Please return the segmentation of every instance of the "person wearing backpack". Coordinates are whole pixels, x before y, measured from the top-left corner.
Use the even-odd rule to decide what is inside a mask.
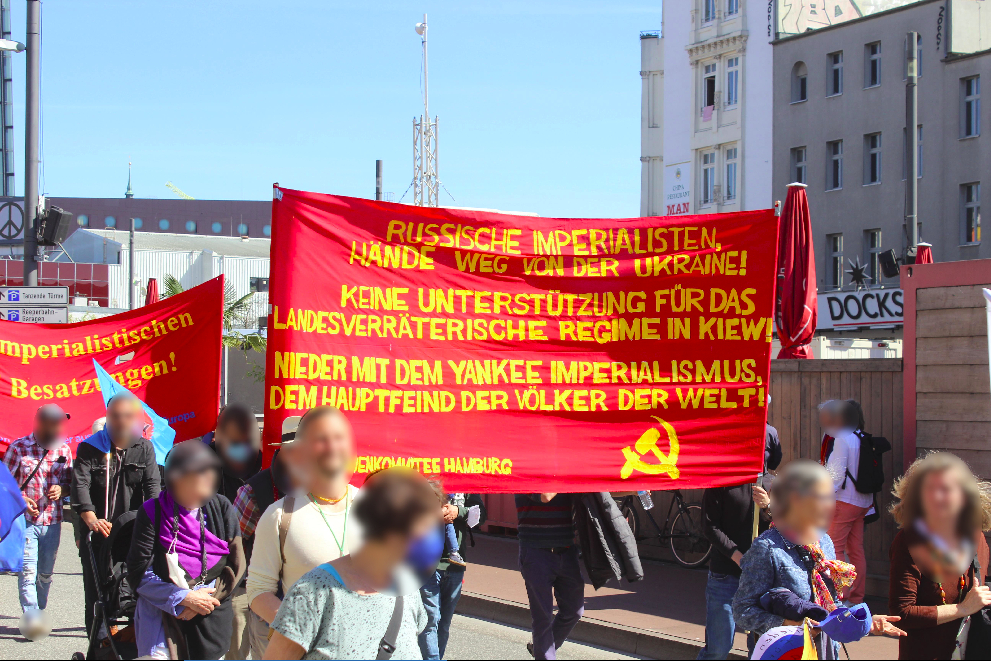
[[[321,406],[308,410],[301,418],[295,433],[292,466],[300,485],[291,493],[271,504],[261,516],[255,529],[246,587],[249,606],[265,623],[272,623],[282,602],[281,598],[299,578],[321,563],[331,561],[358,549],[361,544],[361,525],[349,515],[358,495],[358,489],[349,484],[353,474],[356,449],[352,427],[345,415],[335,407]]]
[[[837,558],[841,559],[845,556],[856,569],[857,578],[845,595],[849,604],[861,604],[865,596],[867,567],[864,545],[865,518],[874,504],[873,493],[862,493],[857,486],[860,475],[860,461],[863,436],[863,422],[859,404],[851,401],[834,400],[824,404],[820,409],[820,420],[826,424],[825,433],[832,438],[832,448],[825,460],[825,465],[835,483],[836,509],[829,531],[829,536],[833,542]]]

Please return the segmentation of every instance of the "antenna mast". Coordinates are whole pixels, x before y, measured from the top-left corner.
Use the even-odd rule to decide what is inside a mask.
[[[429,113],[428,79],[427,24],[427,15],[424,13],[423,22],[416,25],[416,31],[422,39],[423,79],[423,96],[424,112],[418,119],[414,118],[414,205],[438,207],[439,198],[438,193],[438,147],[437,143],[438,125],[437,116],[431,121]]]

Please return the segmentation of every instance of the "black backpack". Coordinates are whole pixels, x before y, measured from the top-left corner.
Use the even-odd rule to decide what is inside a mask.
[[[879,492],[883,489],[884,481],[884,474],[882,460],[882,455],[892,449],[890,442],[885,437],[874,437],[870,434],[862,431],[857,431],[856,433],[860,439],[860,447],[858,463],[858,475],[855,480],[847,469],[846,475],[854,484],[857,491],[864,494],[874,494]]]

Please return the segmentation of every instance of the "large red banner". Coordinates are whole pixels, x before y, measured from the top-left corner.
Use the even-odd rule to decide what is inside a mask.
[[[13,440],[31,432],[35,410],[44,403],[58,403],[71,417],[65,428],[72,446],[90,434],[92,423],[106,413],[93,362],[94,358],[114,379],[136,394],[175,429],[177,442],[202,435],[214,428],[219,404],[221,341],[224,287],[222,276],[204,284],[151,305],[120,314],[72,324],[28,324],[0,321],[0,411],[0,443],[4,449]]]
[[[688,488],[736,484],[753,480],[762,467],[776,263],[777,220],[771,210],[673,218],[553,219],[466,210],[416,207],[275,188],[266,379],[265,444],[279,440],[282,420],[317,405],[334,405],[345,411],[355,427],[359,454],[355,481],[380,468],[403,464],[442,479],[448,491],[555,492]]]

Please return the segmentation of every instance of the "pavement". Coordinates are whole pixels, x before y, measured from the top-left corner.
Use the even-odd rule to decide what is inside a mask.
[[[451,637],[448,644],[446,657],[454,661],[464,659],[480,660],[486,659],[532,660],[525,646],[530,640],[530,633],[527,629],[505,625],[488,620],[456,614],[452,623]],[[558,659],[586,660],[601,659],[635,659],[639,657],[622,654],[604,648],[568,641],[558,652]]]
[[[585,616],[573,636],[574,640],[653,658],[694,658],[704,641],[706,569],[687,569],[676,564],[644,559],[645,579],[637,583],[610,584],[595,592],[590,585],[586,585]],[[465,552],[469,564],[463,589],[465,596],[458,608],[458,612],[525,627],[529,619],[525,587],[517,567],[518,545],[515,539],[475,534],[476,545]],[[898,649],[896,640],[880,637],[870,637],[847,646],[852,659],[898,658]],[[734,648],[736,658],[746,658],[746,641],[743,633],[737,633]],[[871,601],[869,605],[873,613],[885,613],[887,604]]]

